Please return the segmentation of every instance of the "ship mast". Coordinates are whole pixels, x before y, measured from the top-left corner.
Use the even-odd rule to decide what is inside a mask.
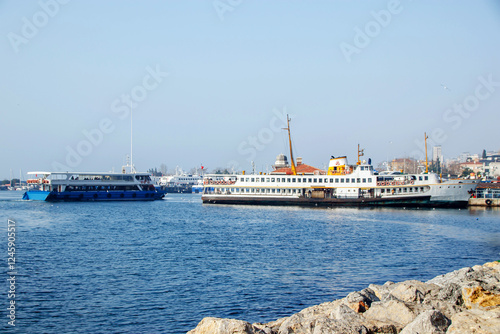
[[[364,149],[361,149],[360,151],[360,146],[358,143],[358,158],[357,165],[360,165],[361,164],[360,157],[363,156],[364,156]]]
[[[131,106],[130,111],[131,122],[130,129],[130,171],[131,173],[135,173],[135,170],[133,166],[133,119],[132,117],[133,109]]]
[[[290,130],[290,124],[289,126],[290,119],[288,113],[287,115],[287,128],[284,128],[288,131],[289,143],[290,151],[291,163],[291,167],[292,175],[297,175],[296,169],[293,157],[292,146]]]
[[[425,141],[425,146],[426,162],[426,172],[425,172],[427,175],[428,171],[428,162],[427,147],[427,143],[428,135],[427,137],[426,133],[424,133]]]

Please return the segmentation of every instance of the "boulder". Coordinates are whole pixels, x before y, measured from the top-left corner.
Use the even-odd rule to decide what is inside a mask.
[[[224,319],[220,318],[206,317],[201,321],[195,329],[188,332],[188,334],[255,334],[267,334],[265,332],[247,322],[239,320],[231,319]]]
[[[436,334],[440,334],[445,333],[450,324],[450,320],[446,317],[440,312],[436,310],[430,310],[419,314],[413,321],[403,328],[400,334],[412,334],[417,333]]]
[[[390,301],[377,302],[373,303],[369,310],[364,313],[364,317],[370,320],[374,320],[378,322],[386,323],[395,325],[397,329],[401,329],[411,322],[416,318],[416,314],[403,302],[395,300],[388,300]]]
[[[454,314],[451,318],[451,324],[446,333],[451,334],[461,334],[465,333],[478,334],[496,334],[500,333],[500,311],[494,310],[487,311],[476,309],[474,310],[467,310]]]

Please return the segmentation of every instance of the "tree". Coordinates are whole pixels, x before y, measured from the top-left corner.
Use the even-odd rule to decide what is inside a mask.
[[[213,173],[216,174],[231,174],[229,170],[227,168],[223,169],[221,167],[217,167],[219,168],[214,169]]]
[[[463,177],[467,177],[472,173],[474,172],[469,168],[465,168],[462,172],[460,176]]]
[[[154,176],[162,176],[161,172],[158,171],[156,167],[153,169],[154,168],[150,168],[147,172],[153,175]]]

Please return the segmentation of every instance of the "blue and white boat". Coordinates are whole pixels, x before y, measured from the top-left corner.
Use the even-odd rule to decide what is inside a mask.
[[[23,200],[58,201],[149,201],[162,199],[166,193],[160,189],[156,188],[149,173],[145,173],[133,172],[129,173],[97,172],[29,172],[28,175],[36,176],[27,181],[31,189],[25,192],[23,196]]]

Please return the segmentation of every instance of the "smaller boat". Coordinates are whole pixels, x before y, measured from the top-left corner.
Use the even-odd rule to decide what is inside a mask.
[[[30,172],[27,174],[35,177],[27,180],[27,182],[32,188],[24,193],[23,200],[58,201],[149,201],[162,199],[165,195],[165,192],[155,187],[149,173],[140,173],[136,172],[128,173],[114,173],[110,172],[106,173],[86,172]]]
[[[473,206],[500,207],[500,183],[496,182],[492,182],[490,183],[480,183],[473,193],[470,199],[468,205]]]

